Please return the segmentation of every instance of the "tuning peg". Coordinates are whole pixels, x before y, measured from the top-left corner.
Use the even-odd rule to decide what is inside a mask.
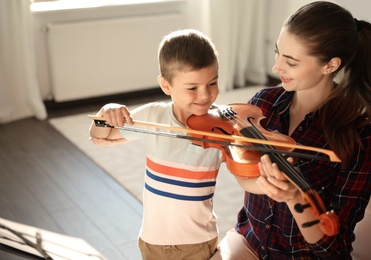
[[[314,225],[318,224],[321,222],[318,220],[314,220],[314,221],[303,223],[302,226],[304,228],[310,227]]]
[[[294,210],[295,208],[296,212],[301,213],[307,208],[310,207],[310,204],[303,204],[297,203],[294,207]]]

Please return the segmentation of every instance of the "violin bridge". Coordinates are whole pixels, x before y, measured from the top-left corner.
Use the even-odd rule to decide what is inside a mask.
[[[223,106],[218,106],[218,110],[219,116],[223,118],[228,119],[234,118],[237,113],[230,107],[229,106],[225,106],[221,105]]]

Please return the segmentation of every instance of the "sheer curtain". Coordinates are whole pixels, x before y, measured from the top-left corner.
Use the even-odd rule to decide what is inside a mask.
[[[221,91],[226,91],[231,89],[235,86],[241,87],[246,85],[246,80],[258,84],[264,84],[267,82],[266,55],[265,43],[267,28],[267,0],[209,0],[209,28],[211,37],[216,44],[217,48],[220,53],[220,68],[219,72],[220,78],[219,85]]]
[[[0,124],[10,122],[16,120],[33,116],[41,120],[46,119],[47,115],[45,107],[41,97],[36,75],[32,19],[31,11],[29,10],[30,0],[1,0],[0,3],[0,95]]]

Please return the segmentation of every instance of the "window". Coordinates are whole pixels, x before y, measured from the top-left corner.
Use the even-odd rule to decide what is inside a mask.
[[[170,0],[30,0],[31,4],[30,9],[35,12],[49,11],[60,10],[76,9],[87,8],[92,8],[106,6],[122,5],[139,4],[148,3],[165,2]]]

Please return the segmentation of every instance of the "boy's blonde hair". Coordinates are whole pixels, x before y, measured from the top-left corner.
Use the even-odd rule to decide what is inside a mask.
[[[213,43],[209,37],[199,31],[192,29],[185,29],[172,32],[164,37],[160,44],[158,54],[158,58],[160,73],[168,82],[171,82],[176,71],[197,70],[211,66],[218,63],[218,53]]]

